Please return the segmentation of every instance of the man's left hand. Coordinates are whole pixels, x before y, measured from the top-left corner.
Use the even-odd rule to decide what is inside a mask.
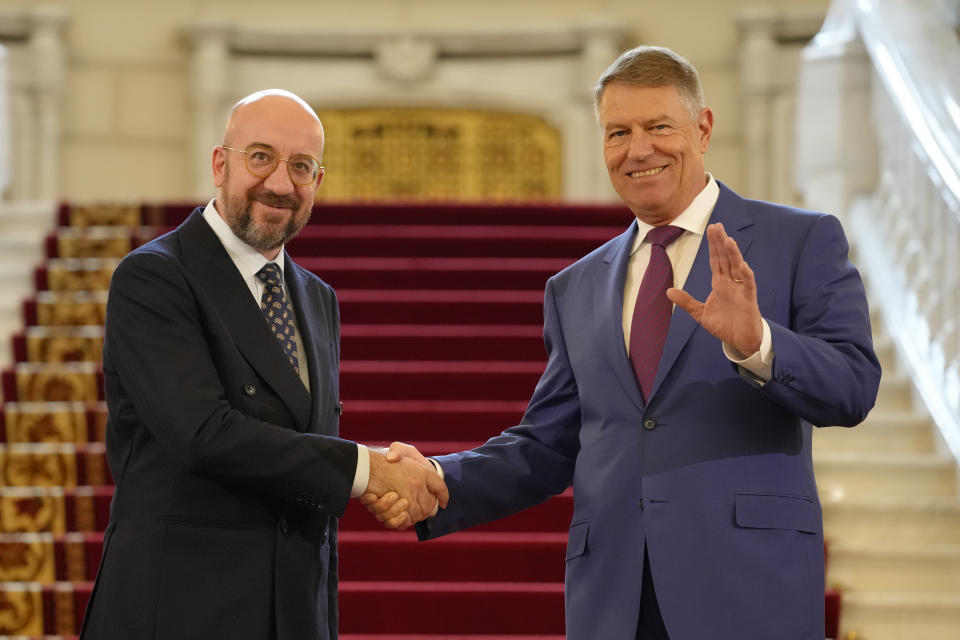
[[[757,301],[757,291],[753,272],[744,259],[735,241],[727,235],[721,223],[713,223],[706,228],[712,275],[710,294],[704,302],[699,302],[686,292],[676,288],[668,289],[667,296],[671,301],[689,313],[701,326],[728,346],[747,356],[759,350],[763,335],[762,320]]]

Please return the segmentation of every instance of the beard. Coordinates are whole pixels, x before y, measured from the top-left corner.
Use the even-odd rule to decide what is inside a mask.
[[[309,219],[312,211],[312,203],[306,205],[294,196],[281,196],[261,187],[243,194],[234,195],[223,189],[223,215],[228,225],[236,236],[259,251],[272,251],[284,245],[300,231]],[[286,223],[282,224],[255,220],[251,207],[255,201],[274,207],[289,209],[291,213]]]

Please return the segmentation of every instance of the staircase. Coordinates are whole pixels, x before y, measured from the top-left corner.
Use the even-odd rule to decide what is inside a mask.
[[[631,216],[624,209],[594,206],[517,207],[380,205],[367,207],[323,206],[289,247],[292,256],[337,288],[342,316],[342,436],[372,445],[403,439],[430,455],[466,448],[518,421],[543,367],[542,292],[546,278],[623,230]],[[105,289],[117,260],[135,246],[182,221],[192,206],[65,208],[45,245],[48,261],[34,273],[35,290],[23,307],[23,319],[12,342],[16,364],[2,372],[4,403],[0,433],[0,634],[71,636],[77,632],[97,568],[112,490],[102,442],[105,419],[99,363]],[[938,452],[933,427],[913,403],[910,382],[897,370],[897,358],[877,327],[885,371],[878,410],[858,429],[818,429],[813,443],[829,544],[828,582],[843,590],[842,631],[858,631],[862,640],[955,638],[960,625],[960,509],[952,460]],[[344,640],[400,640],[452,638],[511,640],[562,639],[564,549],[573,500],[569,492],[508,519],[434,541],[419,544],[412,533],[387,533],[353,500],[340,524],[341,636]],[[828,628],[836,629],[839,595],[829,592]]]
[[[819,429],[814,434],[813,451],[824,516],[825,534],[829,548],[827,583],[844,594],[840,637],[861,640],[950,640],[960,637],[960,498],[956,463],[939,438],[939,433],[921,403],[915,400],[912,384],[903,371],[894,348],[880,318],[873,319],[875,345],[883,367],[880,397],[868,420],[854,429]]]

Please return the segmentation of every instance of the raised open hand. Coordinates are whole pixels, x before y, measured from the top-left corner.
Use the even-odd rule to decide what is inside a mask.
[[[762,320],[757,301],[757,290],[753,272],[744,259],[735,241],[727,235],[721,223],[715,223],[706,227],[712,275],[711,292],[704,302],[698,301],[684,291],[676,288],[667,289],[667,298],[686,311],[709,332],[730,347],[745,355],[753,354],[759,349],[763,335]]]

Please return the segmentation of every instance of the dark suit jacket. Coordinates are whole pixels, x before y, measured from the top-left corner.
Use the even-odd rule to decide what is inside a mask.
[[[309,368],[309,394],[284,355],[231,259],[197,208],[180,228],[130,253],[114,272],[108,299],[103,364],[109,416],[106,439],[108,460],[116,485],[101,565],[86,617],[83,638],[91,640],[199,639],[326,640],[337,637],[336,517],[343,514],[356,469],[356,445],[338,438],[339,315],[335,294],[329,286],[285,257],[285,280],[294,305],[305,352],[299,363]]]
[[[639,613],[644,548],[646,544],[661,611],[671,640],[824,639],[824,564],[821,510],[811,461],[811,425],[853,425],[863,420],[875,402],[881,371],[872,347],[868,309],[860,277],[847,257],[847,244],[839,222],[831,216],[743,199],[723,185],[710,222],[722,221],[756,274],[760,309],[771,328],[774,354],[773,378],[761,387],[742,376],[722,353],[722,345],[682,310],[675,310],[650,400],[643,402],[626,352],[621,324],[625,273],[637,224],[547,282],[544,331],[549,360],[521,423],[474,450],[440,457],[451,496],[449,507],[419,527],[420,537],[434,537],[508,515],[573,486],[575,506],[566,553],[566,628],[568,640],[634,640]],[[712,287],[707,242],[703,241],[683,289],[701,301]]]

